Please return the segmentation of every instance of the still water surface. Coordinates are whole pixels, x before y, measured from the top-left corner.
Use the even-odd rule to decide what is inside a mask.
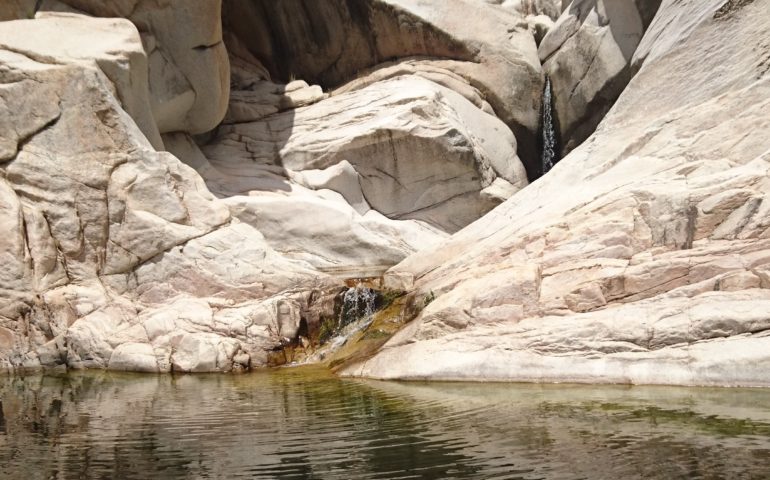
[[[392,383],[337,379],[319,370],[287,369],[246,375],[154,376],[91,372],[51,376],[0,377],[0,479],[286,478],[309,479],[425,478],[598,479],[645,478],[675,479],[770,478],[770,390],[598,386]]]

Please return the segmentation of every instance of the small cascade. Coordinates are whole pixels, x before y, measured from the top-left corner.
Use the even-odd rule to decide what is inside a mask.
[[[543,95],[542,116],[541,122],[542,124],[542,153],[541,157],[542,175],[546,174],[558,161],[556,139],[556,133],[553,118],[552,91],[550,78],[546,76],[546,81]]]
[[[375,311],[375,304],[377,296],[374,290],[357,284],[356,286],[348,289],[343,296],[343,302],[338,325],[342,328],[360,319],[365,319],[370,317]]]
[[[311,355],[307,357],[303,363],[316,363],[322,361],[345,345],[352,336],[367,329],[373,320],[374,314],[377,310],[380,296],[376,290],[365,286],[357,282],[353,287],[348,288],[341,297],[341,306],[338,318],[325,320],[320,328],[319,339],[321,346]]]

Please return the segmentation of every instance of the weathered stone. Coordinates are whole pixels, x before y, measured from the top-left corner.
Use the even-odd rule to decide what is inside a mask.
[[[276,79],[287,81],[292,77],[301,78],[329,90],[357,77],[367,69],[386,62],[417,57],[438,62],[442,67],[468,80],[494,109],[497,114],[513,131],[519,143],[519,154],[529,169],[537,162],[536,134],[539,123],[538,113],[543,83],[534,39],[520,14],[473,0],[363,0],[359,1],[329,0],[320,5],[312,0],[276,3],[270,0],[238,0],[224,3],[224,20],[227,29],[234,33],[251,54],[260,59]],[[473,22],[467,20],[468,11],[473,11]]]
[[[213,165],[223,170],[247,172],[279,165],[288,171],[292,180],[310,188],[324,187],[335,189],[362,213],[369,207],[390,218],[421,220],[445,231],[452,232],[478,218],[494,206],[495,193],[506,198],[526,184],[526,174],[516,154],[516,140],[504,124],[494,117],[481,111],[457,93],[420,78],[399,77],[338,95],[308,108],[269,117],[263,122],[240,124],[219,128],[218,138],[203,150]],[[263,189],[257,184],[250,188],[245,180],[223,184],[213,177],[208,186],[219,195],[235,195]],[[317,177],[335,175],[326,171],[343,161],[352,166],[359,179],[352,175],[349,180],[318,182]],[[479,194],[498,178],[497,188],[485,196]],[[360,184],[360,192],[349,190],[356,184]]]
[[[156,147],[161,147],[162,143],[151,110],[147,87],[147,60],[137,31],[131,23],[122,19],[93,19],[79,15],[55,13],[44,13],[35,21],[24,20],[6,23],[0,31],[0,48],[27,56],[41,64],[71,63],[97,66],[111,82],[124,109],[134,120],[147,138]],[[47,99],[48,112],[43,112],[40,118],[36,120],[33,114],[38,112],[31,111],[24,121],[38,121],[37,130],[52,121],[57,115],[50,111],[58,102]],[[36,131],[33,125],[24,129],[22,125],[17,134],[22,138]],[[0,151],[0,160],[6,156],[3,147]],[[98,37],[99,41],[85,39]]]
[[[231,92],[228,110],[224,120],[224,124],[254,122],[275,113],[313,104],[326,97],[319,86],[309,86],[304,82],[298,87],[296,82],[293,89],[289,91],[289,85],[283,85],[275,84],[269,81],[260,81],[247,90],[238,90]]]
[[[135,371],[144,372],[158,372],[158,366],[152,346],[146,343],[124,343],[114,350],[108,365],[108,369],[115,370]]]
[[[769,185],[770,81],[770,44],[763,40],[770,31],[766,2],[752,2],[725,16],[716,15],[719,5],[699,2],[665,2],[650,29],[645,62],[592,138],[561,161],[550,173],[438,247],[414,255],[387,273],[385,283],[415,277],[415,296],[435,292],[436,298],[411,325],[395,336],[375,358],[349,368],[345,373],[383,378],[602,382],[718,385],[769,385],[770,381],[762,367],[768,360],[768,297],[766,265],[770,252],[765,200]],[[528,265],[541,278],[523,298],[514,294],[526,274],[509,272],[510,265]],[[681,15],[698,20],[679,31]]]
[[[597,0],[574,0],[541,41],[538,52],[545,72],[551,80],[553,91],[554,107],[561,138],[562,153],[566,154],[580,144],[591,134],[632,78],[634,71],[631,67],[632,58],[655,12],[660,4],[660,0],[639,0],[624,2]]]
[[[61,0],[66,4],[86,13],[101,17],[122,17],[134,22],[141,33],[149,64],[149,89],[153,116],[160,133],[181,131],[196,134],[212,130],[222,119],[226,111],[229,92],[229,66],[227,53],[223,42],[221,22],[221,0],[175,0],[160,2],[153,0],[120,0],[105,2],[98,0]],[[43,9],[54,8],[43,5]]]
[[[44,13],[38,19],[0,23],[0,76],[2,109],[10,116],[9,128],[0,131],[3,159],[0,165],[0,223],[5,234],[0,241],[0,342],[0,369],[63,365],[73,368],[102,368],[164,372],[176,368],[187,371],[232,370],[237,355],[249,355],[248,365],[259,365],[284,336],[296,335],[299,319],[293,297],[275,295],[280,292],[324,285],[326,277],[305,264],[287,260],[270,249],[259,232],[231,218],[228,207],[211,194],[195,171],[168,153],[157,152],[137,126],[144,114],[135,109],[128,116],[132,99],[149,98],[145,58],[135,27],[125,20],[89,18],[81,15]],[[184,142],[186,135],[167,136],[177,149],[195,152],[197,147]],[[260,313],[279,303],[278,328],[271,330],[271,316]],[[236,334],[241,324],[265,330],[257,337]],[[98,33],[100,41],[83,44],[81,39]]]
[[[0,369],[52,366],[149,371],[235,371],[266,364],[270,352],[298,341],[333,312],[340,277],[376,276],[411,253],[424,249],[386,274],[384,287],[410,291],[410,302],[423,312],[370,361],[348,368],[347,374],[394,378],[420,378],[765,385],[770,302],[770,212],[768,171],[770,90],[767,2],[664,1],[654,22],[655,1],[620,5],[605,0],[573,2],[539,45],[558,92],[575,93],[566,124],[605,114],[597,105],[621,92],[628,72],[639,70],[595,135],[529,188],[520,157],[532,164],[543,80],[534,42],[547,28],[562,8],[553,1],[403,0],[327,1],[303,10],[307,2],[232,1],[227,4],[228,34],[222,34],[218,0],[44,1],[35,19],[0,23],[0,304]],[[4,3],[1,18],[27,17],[26,3]],[[221,121],[230,101],[226,124],[194,141]]]

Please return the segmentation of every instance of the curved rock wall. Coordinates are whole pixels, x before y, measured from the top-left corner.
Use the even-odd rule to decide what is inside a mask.
[[[179,152],[180,158],[195,166],[211,190],[226,201],[237,218],[258,228],[272,246],[289,257],[304,259],[323,271],[380,273],[414,251],[428,247],[475,220],[527,184],[519,153],[521,144],[500,118],[493,95],[508,95],[508,86],[495,83],[500,75],[517,75],[513,92],[528,89],[532,79],[515,70],[535,71],[533,39],[519,16],[503,14],[493,7],[474,7],[491,30],[487,33],[473,33],[459,22],[465,3],[443,4],[444,17],[435,18],[435,7],[406,2],[315,2],[286,2],[232,1],[225,4],[226,37],[233,67],[231,102],[224,124],[201,142],[201,154]],[[336,82],[347,76],[356,77],[330,92],[304,81],[323,81],[332,64]],[[506,106],[522,118],[536,114],[536,101]],[[298,66],[304,68],[303,79],[280,84],[281,76]],[[493,43],[502,36],[523,42],[500,48]],[[511,63],[498,66],[491,61],[490,52],[502,54]],[[394,59],[362,71],[386,51]]]
[[[360,71],[387,60],[411,56],[425,56],[467,61],[475,60],[477,51],[423,19],[407,11],[402,11],[395,5],[376,0],[331,0],[320,2],[309,0],[294,0],[278,2],[266,0],[230,0],[224,3],[224,16],[226,24],[244,43],[250,51],[266,65],[274,77],[287,81],[292,76],[320,84],[327,88],[339,85],[356,76]]]
[[[520,15],[469,0],[432,0],[428,2],[411,0],[330,0],[322,2],[299,0],[276,2],[265,0],[227,0],[224,5],[224,23],[270,71],[275,78],[286,82],[296,77],[331,89],[366,73],[368,69],[384,63],[414,57],[439,60],[440,67],[461,76],[482,94],[498,116],[513,130],[519,144],[519,154],[532,178],[536,177],[538,113],[543,82],[534,39]],[[474,22],[467,22],[468,11],[473,11]]]
[[[488,211],[527,184],[513,133],[495,114],[489,92],[463,75],[463,62],[483,77],[485,67],[471,62],[414,60],[381,67],[332,93],[304,82],[272,83],[269,72],[232,32],[227,33],[233,52],[232,83],[219,18],[219,1],[112,1],[36,1],[37,19],[0,22],[0,105],[4,127],[0,140],[0,206],[7,235],[0,246],[3,263],[0,276],[0,365],[4,368],[55,366],[153,371],[228,371],[264,365],[271,350],[296,340],[313,298],[338,282],[324,272],[340,276],[376,275],[418,249],[429,247]],[[533,42],[526,28],[508,32],[509,23],[497,22],[497,29],[526,39],[521,49],[508,48],[508,58],[534,58]],[[436,48],[455,49],[453,36],[433,26]],[[537,64],[524,62],[526,82],[539,80]],[[226,124],[199,138],[203,152],[192,137],[215,127],[225,116]],[[26,15],[14,6],[3,11],[4,18]],[[533,113],[525,108],[511,111],[524,118]]]
[[[347,374],[382,378],[549,381],[722,385],[770,385],[767,369],[770,335],[768,266],[770,262],[767,211],[770,159],[770,56],[768,2],[682,2],[664,1],[642,44],[645,62],[595,134],[558,164],[552,172],[437,248],[416,254],[387,273],[386,286],[412,288],[416,295],[434,299],[415,321],[393,339],[372,359],[347,369]]]
[[[46,0],[41,4],[40,11],[75,10],[95,16],[128,18],[138,29],[148,58],[149,72],[149,87],[153,118],[160,133],[184,131],[193,134],[205,133],[216,127],[224,117],[229,96],[229,63],[222,37],[221,14],[221,0],[119,0],[107,2],[92,0],[68,0],[54,1]]]

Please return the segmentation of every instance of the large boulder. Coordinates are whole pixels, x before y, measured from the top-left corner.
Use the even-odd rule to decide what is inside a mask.
[[[148,89],[148,62],[137,30],[129,21],[121,19],[87,19],[80,15],[44,13],[37,21],[15,21],[5,23],[0,33],[0,44],[7,50],[26,55],[40,63],[59,62],[97,67],[109,79],[123,108],[134,120],[148,140],[156,147],[162,147],[161,139],[152,113]]]
[[[41,6],[41,11],[75,10],[99,17],[119,17],[128,19],[136,25],[139,30],[148,57],[150,97],[153,115],[160,133],[181,131],[196,134],[210,131],[220,123],[226,111],[229,92],[229,66],[227,53],[223,42],[221,20],[221,0],[172,0],[160,2],[153,0],[119,0],[106,2],[99,0],[45,0]]]
[[[234,217],[262,232],[267,242],[286,257],[311,264],[314,268],[343,278],[379,276],[386,270],[416,251],[433,245],[446,238],[447,234],[423,222],[415,220],[391,220],[370,207],[363,198],[357,174],[351,164],[344,160],[329,169],[292,173],[271,163],[256,163],[249,158],[243,144],[215,141],[205,149],[213,154],[211,160],[205,157],[191,137],[177,134],[164,136],[167,147],[202,176],[211,190],[229,207]]]
[[[386,378],[405,378],[727,385],[770,385],[767,369],[770,349],[768,207],[770,152],[770,59],[768,0],[749,2],[665,2],[649,29],[652,36],[643,40],[641,68],[594,135],[559,163],[548,175],[433,250],[417,253],[387,273],[386,286],[411,289],[427,305],[418,318],[389,342],[375,358],[349,368],[347,374]]]
[[[428,58],[399,59],[379,64],[332,91],[300,80],[280,84],[283,67],[297,63],[297,55],[302,56],[315,79],[324,77],[310,67],[330,60],[323,55],[305,56],[303,51],[284,58],[259,47],[258,29],[242,30],[243,17],[260,24],[280,13],[295,12],[281,27],[273,23],[268,33],[275,36],[280,29],[296,30],[298,44],[315,38],[324,50],[337,48],[316,37],[319,32],[306,30],[297,1],[260,6],[260,2],[234,2],[228,5],[226,39],[232,67],[230,103],[224,123],[215,133],[202,139],[203,153],[185,135],[165,135],[166,147],[201,173],[209,188],[229,205],[235,217],[259,229],[271,245],[285,255],[311,263],[315,268],[341,275],[377,275],[415,251],[426,248],[478,218],[526,184],[526,174],[517,155],[517,142],[504,122],[499,121],[483,90],[467,76],[455,72],[462,61]],[[346,62],[371,62],[351,50],[349,42],[340,44],[338,68],[350,70]],[[349,13],[350,4],[329,1],[338,16]],[[431,39],[436,47],[454,42],[445,33]],[[389,42],[412,42],[414,32],[398,32],[404,39],[392,38]],[[424,43],[416,42],[413,48],[425,48]]]
[[[224,4],[224,27],[241,41],[248,51],[265,65],[275,81],[288,82],[296,77],[330,90],[365,74],[368,70],[384,63],[415,57],[439,62],[441,67],[463,78],[480,92],[496,113],[513,131],[518,141],[519,155],[533,175],[538,156],[536,142],[543,79],[534,39],[521,15],[475,0],[363,0],[359,1],[329,0],[321,3],[311,0],[274,1],[268,0],[232,0]],[[467,14],[473,11],[472,22]]]
[[[309,188],[335,190],[363,215],[371,208],[392,219],[417,219],[447,232],[453,232],[473,221],[526,185],[526,173],[516,154],[516,140],[506,126],[497,118],[480,110],[465,98],[455,92],[423,78],[407,76],[376,82],[364,88],[348,91],[311,106],[268,117],[259,122],[235,124],[218,128],[218,137],[203,150],[212,164],[231,169],[283,168],[294,182]],[[232,184],[210,183],[212,190],[222,195],[244,194],[260,188],[249,189],[241,180]]]
[[[382,69],[312,105],[262,117],[258,121],[222,125],[200,152],[188,136],[165,136],[166,146],[201,174],[211,191],[223,199],[235,217],[259,229],[271,246],[291,258],[306,261],[321,270],[350,276],[377,275],[415,251],[431,246],[479,217],[526,185],[526,173],[516,154],[516,141],[509,129],[499,119],[479,108],[485,103],[468,87],[465,97],[408,69],[395,68],[389,77]],[[291,84],[279,88],[286,99],[295,91]],[[278,85],[262,80],[257,84],[272,89]]]
[[[580,144],[590,135],[612,106],[634,74],[631,61],[635,51],[660,4],[660,0],[640,0],[621,2],[610,0],[574,0],[564,12],[540,43],[538,51],[545,73],[551,80],[556,118],[561,138],[562,153],[566,154]]]

